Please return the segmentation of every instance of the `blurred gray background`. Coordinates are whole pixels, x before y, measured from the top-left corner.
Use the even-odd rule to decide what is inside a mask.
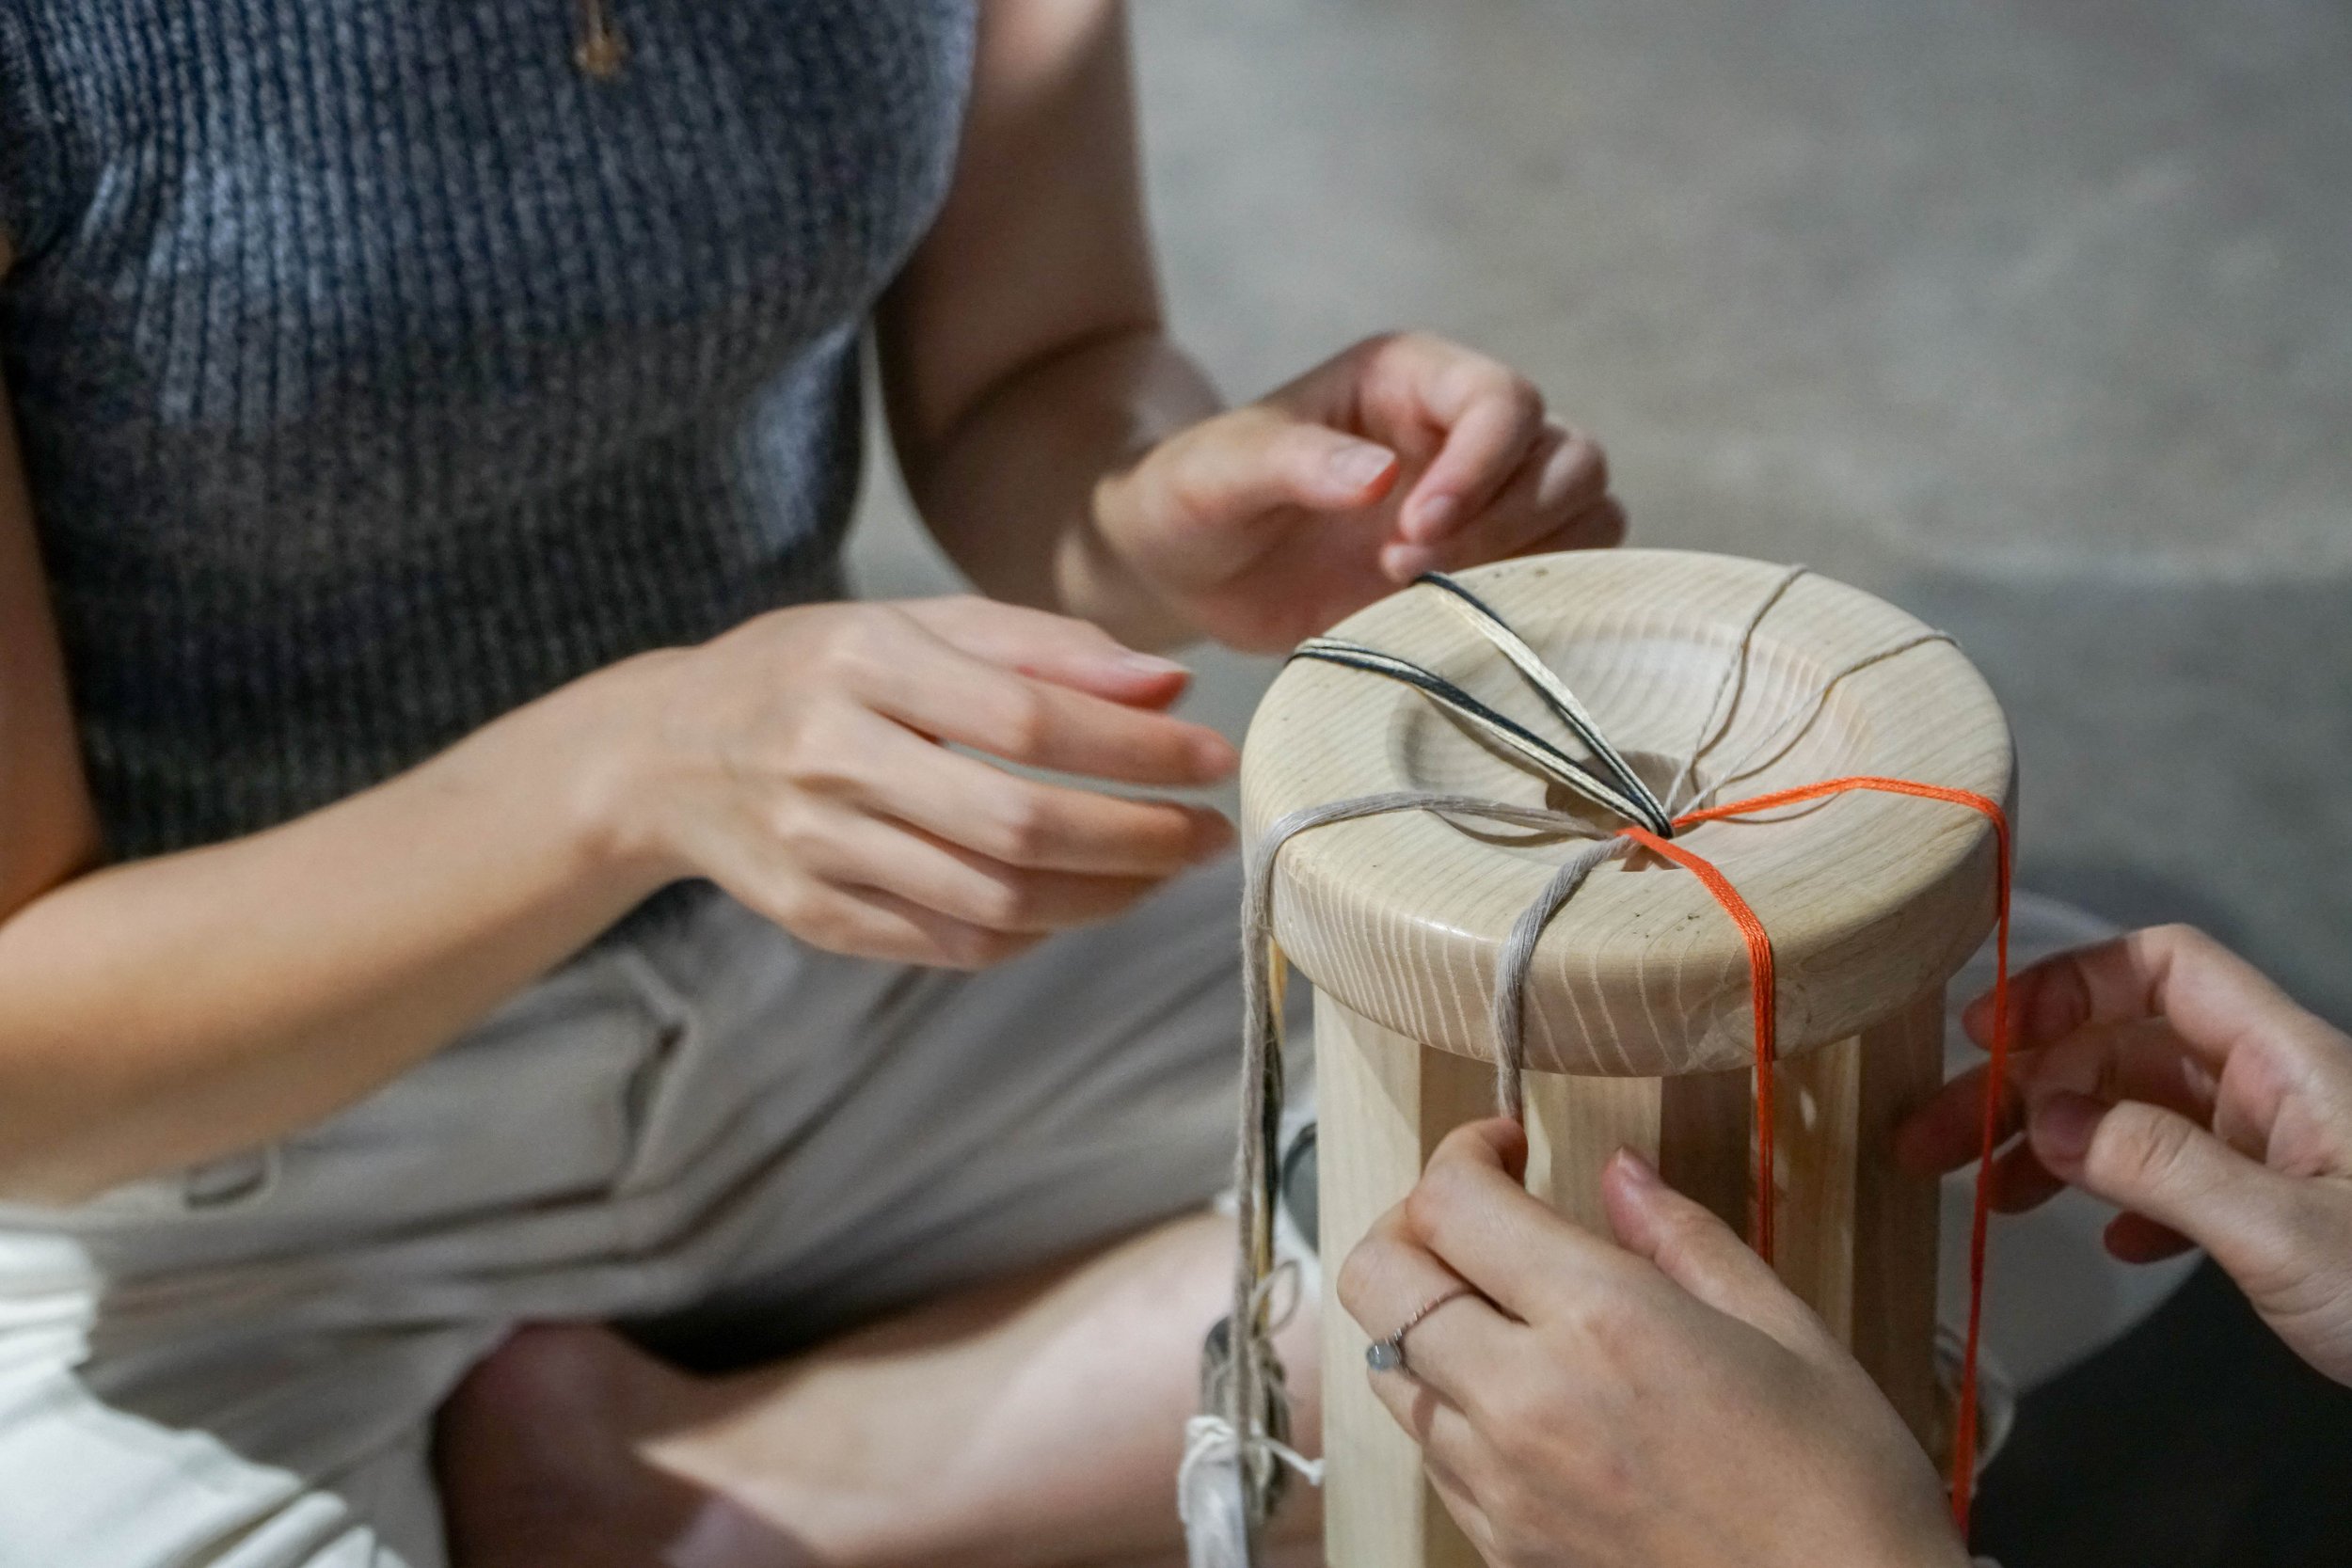
[[[1135,14],[1153,208],[1175,321],[1232,398],[1249,398],[1372,330],[1424,325],[1513,360],[1610,448],[1638,541],[1803,561],[1888,595],[1957,634],[2004,697],[2021,741],[2025,880],[2126,923],[2191,918],[2237,943],[2338,1021],[2352,1021],[2352,8],[2332,1],[1696,0],[1140,0]],[[2138,1334],[2031,1399],[1980,1507],[1979,1543],[2010,1566],[2352,1563],[2352,1401],[2283,1355],[2208,1269]],[[879,459],[852,559],[866,594],[929,593],[950,584]],[[1210,651],[1193,707],[1238,734],[1267,668]]]
[[[1175,322],[1231,398],[1247,400],[1374,329],[1425,325],[1512,360],[1609,448],[1638,541],[1803,561],[1886,594],[1958,635],[2007,701],[2021,743],[2026,879],[2127,922],[2189,917],[2243,944],[2312,1004],[2352,1021],[2352,8],[2325,0],[2158,0],[2038,6],[1982,0],[1144,0],[1134,8],[1153,210]],[[930,593],[953,581],[908,515],[882,458],[852,557],[866,594]],[[1195,708],[1238,732],[1265,668],[1209,653]]]

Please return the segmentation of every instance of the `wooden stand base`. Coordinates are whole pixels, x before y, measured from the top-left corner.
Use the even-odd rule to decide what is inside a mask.
[[[1788,1059],[1776,1072],[1776,1215],[1778,1273],[1857,1355],[1924,1443],[1931,1441],[1935,1413],[1933,1354],[1938,1238],[1937,1183],[1898,1172],[1887,1154],[1894,1123],[1941,1083],[1943,1010],[1940,986],[1861,1034]],[[1318,994],[1316,1019],[1322,1258],[1333,1271],[1380,1213],[1406,1196],[1436,1144],[1456,1125],[1493,1113],[1493,1069],[1484,1061],[1425,1047]],[[1744,1070],[1655,1079],[1528,1074],[1529,1187],[1582,1225],[1604,1230],[1597,1174],[1615,1148],[1628,1146],[1652,1159],[1669,1182],[1705,1203],[1744,1235],[1749,1230],[1753,1092]],[[1324,1312],[1327,1561],[1338,1568],[1478,1568],[1479,1560],[1424,1479],[1416,1448],[1377,1403],[1363,1371],[1368,1337],[1343,1311]]]

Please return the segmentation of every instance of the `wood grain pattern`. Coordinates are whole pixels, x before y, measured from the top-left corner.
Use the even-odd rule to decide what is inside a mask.
[[[1609,1157],[1624,1147],[1659,1164],[1667,1080],[1651,1078],[1572,1079],[1558,1074],[1530,1074],[1526,1081],[1526,1121],[1530,1148],[1527,1187],[1584,1227],[1607,1233],[1607,1221],[1600,1196],[1599,1173]],[[1480,1114],[1494,1114],[1491,1102]]]
[[[1981,816],[1940,802],[1857,794],[1762,822],[1706,823],[1686,837],[1739,887],[1771,932],[1777,964],[1776,1169],[1772,1175],[1782,1276],[1852,1349],[1925,1442],[1934,1421],[1935,1183],[1901,1176],[1888,1160],[1892,1126],[1941,1076],[1941,988],[1991,926],[1995,845]],[[1276,876],[1275,935],[1317,991],[1323,1258],[1334,1270],[1377,1214],[1403,1196],[1447,1130],[1492,1110],[1487,999],[1504,934],[1562,857],[1557,840],[1408,812],[1327,826],[1292,840]],[[1529,1187],[1581,1224],[1603,1228],[1598,1173],[1616,1148],[1631,1147],[1736,1228],[1750,1229],[1755,1139],[1747,956],[1734,926],[1694,877],[1638,858],[1602,867],[1546,930],[1528,986]],[[1565,677],[1622,750],[1661,788],[1695,740],[1742,626],[1781,570],[1752,562],[1666,552],[1626,551],[1530,559],[1463,575]],[[1565,809],[1537,783],[1404,687],[1305,662],[1277,680],[1252,726],[1243,763],[1245,832],[1303,806],[1390,789],[1441,789]],[[1727,798],[1856,773],[1890,774],[2010,800],[2012,762],[2007,728],[1988,690],[1956,648],[1932,644],[1847,679],[1791,746]],[[1344,1312],[1325,1313],[1327,1561],[1349,1568],[1466,1568],[1476,1560],[1422,1477],[1417,1452],[1373,1395],[1362,1370],[1367,1337]],[[1893,607],[1827,579],[1804,578],[1763,624],[1719,759],[1736,758],[1806,704],[1829,673],[1924,629]],[[1506,713],[1537,711],[1501,659],[1423,590],[1393,596],[1350,619],[1336,633],[1436,669]]]
[[[1764,822],[1708,822],[1685,838],[1733,879],[1772,931],[1782,972],[1777,1022],[1784,1056],[1851,1036],[1954,971],[1991,926],[1994,846],[1982,817],[1942,802],[1857,793]],[[1314,829],[1281,851],[1273,912],[1280,944],[1311,981],[1382,1025],[1444,1050],[1490,1057],[1486,1001],[1504,934],[1561,857],[1560,846],[1526,832],[1406,812]],[[1565,1072],[1654,1076],[1741,1067],[1752,1053],[1745,954],[1734,927],[1693,877],[1638,858],[1603,866],[1546,932],[1530,978],[1526,1048],[1530,1066]],[[1659,784],[1693,744],[1743,624],[1782,570],[1758,562],[1667,551],[1610,551],[1531,558],[1462,574],[1571,684],[1623,752],[1652,760]],[[1277,678],[1252,723],[1242,773],[1246,835],[1294,808],[1386,789],[1438,787],[1544,805],[1544,784],[1493,753],[1416,692],[1363,673],[1300,660]],[[2012,760],[2007,726],[1989,690],[1958,649],[1933,643],[1849,677],[1788,752],[1737,789],[1744,795],[1859,771],[1891,774],[2009,799]],[[1818,576],[1800,578],[1760,628],[1728,736],[1713,754],[1727,763],[1802,707],[1832,671],[1926,628],[1885,602]],[[1425,588],[1404,591],[1349,618],[1335,634],[1417,660],[1513,715],[1540,713],[1502,659]]]
[[[1849,1346],[1931,1453],[1942,1457],[1934,1356],[1940,1206],[1938,1180],[1906,1173],[1892,1159],[1893,1135],[1900,1120],[1940,1087],[1944,1070],[1944,989],[1939,984],[1861,1036],[1859,1093],[1855,1109],[1852,1214],[1852,1295]]]
[[[1436,1144],[1455,1125],[1493,1113],[1492,1073],[1459,1055],[1424,1050],[1320,992],[1316,997],[1315,1032],[1320,1127],[1343,1130],[1336,1148],[1319,1132],[1319,1253],[1332,1273],[1379,1215],[1406,1196]],[[1346,1312],[1333,1308],[1322,1315],[1327,1560],[1352,1568],[1478,1568],[1480,1560],[1454,1526],[1422,1473],[1418,1449],[1380,1404],[1368,1380],[1364,1357],[1370,1338]]]
[[[1851,1037],[1783,1063],[1776,1074],[1774,1194],[1777,1241],[1775,1265],[1783,1281],[1819,1315],[1841,1342],[1851,1338],[1856,1123],[1862,1067],[1862,1039]]]

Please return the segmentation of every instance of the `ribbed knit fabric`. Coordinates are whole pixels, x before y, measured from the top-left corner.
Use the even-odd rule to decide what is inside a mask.
[[[575,0],[0,0],[0,214],[21,260],[0,289],[0,340],[99,810],[115,854],[142,855],[257,830],[366,787],[567,680],[641,650],[704,640],[771,606],[832,595],[858,464],[858,328],[945,195],[970,67],[970,0],[611,0],[630,55],[616,81],[590,81],[574,68]]]

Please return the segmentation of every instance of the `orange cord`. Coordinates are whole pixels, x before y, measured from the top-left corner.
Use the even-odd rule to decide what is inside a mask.
[[[1620,834],[1693,873],[1730,915],[1745,939],[1751,974],[1751,1004],[1754,1020],[1754,1097],[1756,1132],[1753,1246],[1768,1264],[1774,1257],[1774,1212],[1772,1174],[1775,1169],[1773,1066],[1776,1059],[1776,976],[1772,941],[1759,918],[1722,871],[1709,861],[1637,825],[1623,828]]]
[[[1674,820],[1678,829],[1859,790],[1886,792],[1962,805],[1989,818],[1996,839],[1996,932],[1993,1032],[1983,1101],[1981,1144],[1969,1241],[1969,1300],[1951,1459],[1951,1505],[1955,1523],[1965,1535],[1973,1498],[1978,1419],[1978,1381],[1993,1165],[2010,1038],[2009,964],[2012,851],[2010,824],[2000,803],[1975,792],[1888,777],[1863,774],[1777,791],[1682,815]],[[1776,979],[1771,938],[1758,916],[1720,869],[1705,858],[1640,826],[1627,826],[1620,834],[1695,874],[1736,924],[1745,941],[1751,972],[1751,1000],[1755,1035],[1755,1108],[1756,1146],[1754,1249],[1769,1263],[1773,1258],[1774,1168],[1772,1082],[1776,1054]]]

